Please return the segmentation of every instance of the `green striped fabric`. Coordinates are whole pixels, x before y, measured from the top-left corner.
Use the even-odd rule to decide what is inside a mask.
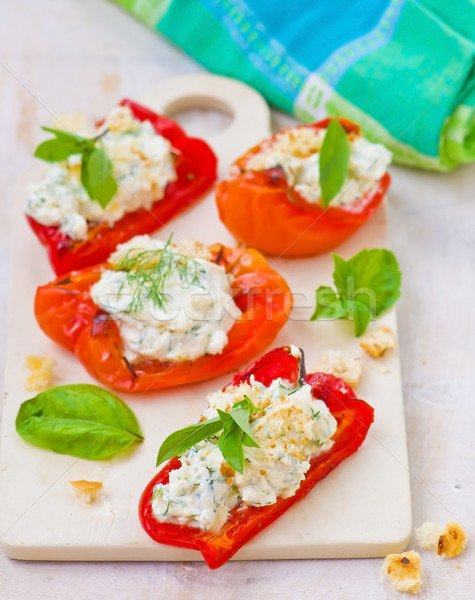
[[[212,72],[237,78],[256,88],[274,106],[293,114],[303,122],[315,121],[327,115],[343,115],[359,123],[368,139],[383,143],[392,150],[396,162],[421,168],[444,171],[475,159],[475,0],[334,0],[330,3],[323,0],[297,0],[281,3],[270,0],[114,0],[127,10],[170,40]]]

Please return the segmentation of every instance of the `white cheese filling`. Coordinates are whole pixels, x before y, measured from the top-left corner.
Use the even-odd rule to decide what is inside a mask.
[[[305,127],[287,130],[277,135],[276,140],[261,151],[250,158],[246,165],[247,170],[262,170],[280,167],[284,172],[288,185],[294,188],[308,203],[321,203],[321,191],[319,177],[319,155],[325,134],[325,129],[315,130],[311,128]],[[350,162],[347,176],[341,190],[329,204],[334,205],[346,205],[356,201],[373,188],[378,180],[384,175],[391,160],[391,154],[383,145],[371,143],[359,135],[352,134],[347,137],[350,145]]]
[[[90,293],[94,302],[117,321],[124,346],[124,352],[128,362],[135,363],[150,359],[162,361],[182,360],[193,360],[206,354],[220,354],[228,341],[227,334],[242,313],[233,301],[230,280],[224,268],[210,261],[210,255],[207,247],[197,243],[187,244],[180,248],[167,242],[152,239],[148,236],[137,236],[126,243],[118,246],[108,261],[118,269],[104,270],[99,281],[92,286]],[[140,261],[143,268],[131,268]]]
[[[150,121],[142,122],[134,118],[130,108],[118,106],[110,112],[104,124],[95,128],[87,125],[86,119],[76,115],[62,118],[61,123],[72,133],[90,138],[108,129],[96,144],[103,149],[112,162],[113,174],[118,184],[118,191],[107,206],[103,209],[97,201],[91,200],[81,182],[80,171],[80,155],[74,155],[63,161],[49,164],[43,179],[27,188],[26,213],[43,225],[60,227],[61,232],[76,240],[87,238],[88,223],[107,222],[110,226],[126,214],[142,208],[150,208],[154,202],[163,198],[165,189],[168,183],[175,180],[176,176],[170,142],[156,133]]]
[[[291,388],[283,379],[276,379],[269,388],[251,378],[250,382],[208,395],[209,407],[202,416],[207,419],[217,416],[217,409],[229,411],[234,403],[241,400],[246,396],[262,410],[251,418],[250,427],[259,448],[244,446],[244,463],[243,474],[232,470],[225,461],[217,443],[219,434],[197,444],[180,456],[181,468],[171,471],[168,483],[155,486],[152,503],[153,514],[158,520],[196,527],[206,530],[218,531],[226,521],[230,511],[239,504],[258,506],[273,504],[280,498],[286,498],[294,495],[310,466],[310,458],[327,451],[334,443],[330,440],[337,428],[336,421],[323,401],[313,398],[310,385],[306,384],[298,388]]]

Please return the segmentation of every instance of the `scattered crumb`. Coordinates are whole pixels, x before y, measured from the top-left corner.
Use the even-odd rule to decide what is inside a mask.
[[[411,550],[400,554],[388,554],[384,560],[382,571],[385,576],[386,575],[394,589],[401,592],[416,594],[420,592],[422,585],[422,571],[419,553]]]
[[[391,370],[389,367],[385,366],[381,366],[379,370],[379,373],[384,374],[388,374],[392,371]]]
[[[187,256],[195,258],[201,258],[205,260],[210,260],[212,257],[211,253],[207,245],[195,240],[186,238],[186,239],[180,241],[178,246],[183,253]]]
[[[440,555],[445,554],[447,558],[452,558],[460,555],[465,549],[466,534],[463,528],[456,521],[452,521],[446,524],[444,533],[439,538],[437,552]]]
[[[416,537],[419,544],[424,549],[435,552],[440,555],[445,554],[447,558],[452,558],[457,556],[464,552],[466,536],[464,529],[455,521],[448,522],[445,528],[430,521],[426,521],[423,525],[416,530]]]
[[[357,358],[353,358],[345,355],[342,352],[334,350],[327,350],[312,370],[314,372],[321,372],[328,373],[340,378],[352,387],[357,387],[360,381],[363,370],[363,364],[361,360]]]
[[[70,483],[73,487],[77,493],[85,502],[90,503],[94,502],[96,500],[99,493],[102,490],[103,486],[102,482],[82,480],[78,480],[74,481],[70,481]]]
[[[91,125],[87,116],[83,113],[74,113],[59,115],[54,117],[52,121],[52,127],[58,129],[76,133],[80,132],[85,133],[91,129]]]
[[[456,567],[458,569],[462,569],[462,566],[459,564],[457,564]]]
[[[40,356],[30,355],[25,358],[25,363],[27,367],[31,372],[25,383],[25,390],[38,391],[44,390],[52,386],[54,378],[53,369],[55,361],[50,355]]]
[[[419,546],[428,551],[437,552],[439,537],[444,532],[444,528],[430,521],[425,521],[420,527],[415,530],[416,539]]]
[[[388,348],[396,348],[396,339],[395,335],[389,327],[382,325],[375,330],[365,335],[360,342],[360,346],[373,357],[380,357]]]

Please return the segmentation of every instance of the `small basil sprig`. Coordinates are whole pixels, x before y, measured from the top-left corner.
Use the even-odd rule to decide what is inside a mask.
[[[112,393],[98,386],[86,384],[74,384],[53,387],[22,403],[16,419],[16,430],[21,437],[31,443],[61,453],[87,459],[102,459],[107,458],[127,448],[132,444],[143,440],[143,436],[134,413],[125,403]]]
[[[39,144],[35,151],[34,156],[48,162],[55,162],[62,161],[73,155],[81,155],[81,182],[90,198],[98,202],[102,208],[106,207],[118,190],[118,185],[113,175],[113,167],[109,158],[103,149],[97,146],[97,141],[108,131],[106,130],[94,138],[86,138],[60,130],[46,127],[42,127],[43,130],[53,134],[56,136]]]
[[[319,159],[319,172],[322,204],[325,208],[329,203],[338,193],[342,187],[346,177],[348,170],[350,154],[350,147],[345,130],[337,119],[333,119],[328,125],[320,152]]]
[[[226,462],[234,469],[242,474],[244,462],[243,446],[259,447],[252,434],[249,423],[252,414],[261,410],[250,401],[246,395],[244,399],[235,403],[230,411],[226,412],[218,409],[218,416],[198,423],[177,431],[168,436],[162,444],[158,453],[156,465],[158,466],[163,462],[181,454],[199,442],[209,438],[222,431],[218,441],[218,446],[221,451]]]
[[[345,319],[354,320],[355,335],[360,336],[365,332],[370,320],[375,319],[395,302],[400,295],[401,275],[396,257],[392,252],[386,249],[364,249],[347,261],[333,253],[334,267],[333,279],[337,291],[327,286],[320,286],[316,292],[316,309],[310,320],[325,319]]]

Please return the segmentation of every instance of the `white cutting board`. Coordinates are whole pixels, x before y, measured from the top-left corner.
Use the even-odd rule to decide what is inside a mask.
[[[5,553],[13,558],[39,560],[202,560],[198,552],[157,544],[144,533],[137,518],[137,504],[143,488],[153,476],[157,449],[168,433],[198,420],[206,404],[206,393],[221,388],[232,376],[225,376],[206,382],[144,395],[120,395],[134,409],[146,438],[143,444],[109,461],[87,461],[64,456],[29,445],[16,434],[14,423],[20,403],[36,394],[24,390],[27,373],[24,363],[26,354],[50,354],[57,360],[56,384],[94,382],[73,356],[53,344],[37,327],[33,314],[33,300],[36,286],[54,278],[45,253],[27,226],[22,211],[25,184],[38,178],[41,167],[24,176],[15,193],[16,213],[12,216],[11,271],[7,350],[0,464],[0,536]],[[315,258],[269,260],[287,279],[296,297],[293,315],[272,345],[297,344],[306,351],[308,372],[325,349],[339,349],[363,360],[365,371],[357,393],[375,408],[375,421],[362,448],[313,489],[311,494],[239,551],[235,558],[245,560],[268,559],[375,557],[404,550],[411,530],[411,508],[402,392],[398,352],[393,350],[378,360],[365,355],[354,336],[352,322],[310,322],[316,286],[332,284],[333,261],[329,253]],[[237,81],[208,75],[193,75],[170,80],[155,87],[139,100],[158,112],[170,115],[188,108],[214,108],[229,114],[233,120],[227,129],[206,139],[219,157],[219,177],[226,177],[230,163],[247,149],[269,135],[270,115],[267,105],[255,91]],[[221,242],[232,246],[233,240],[218,219],[212,193],[187,212],[174,220],[158,237],[174,232],[178,238],[193,237],[205,242]],[[337,251],[346,259],[364,247],[388,246],[387,212],[383,206],[368,225]],[[80,479],[103,481],[104,495],[92,505],[75,496],[69,481]],[[393,309],[378,321],[397,331],[396,317]]]

